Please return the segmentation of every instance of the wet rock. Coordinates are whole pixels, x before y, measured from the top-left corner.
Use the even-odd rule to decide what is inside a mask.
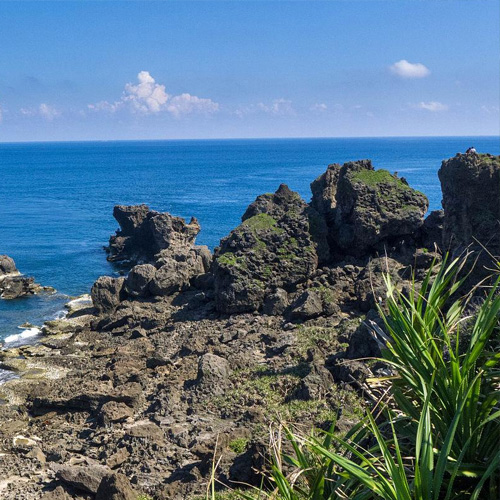
[[[6,255],[0,255],[0,276],[8,274],[15,274],[19,272],[16,267],[15,263],[13,259]]]
[[[281,185],[276,193],[261,195],[250,205],[242,218],[243,222],[224,239],[215,256],[213,269],[216,305],[220,312],[232,314],[259,310],[262,306],[266,295],[278,287],[287,290],[293,289],[296,284],[305,280],[316,269],[318,262],[316,247],[310,232],[308,212],[309,208],[297,193],[293,192],[285,185]]]
[[[130,271],[125,281],[124,288],[127,294],[132,297],[145,297],[149,295],[149,285],[156,273],[156,268],[150,264],[135,265]]]
[[[125,296],[124,286],[125,278],[114,278],[107,276],[100,276],[91,288],[91,296],[94,307],[100,312],[109,312],[116,308]]]
[[[311,184],[313,195],[311,204],[325,219],[328,229],[329,243],[332,254],[338,258],[345,255],[364,256],[393,243],[396,240],[414,235],[421,225],[428,206],[427,198],[421,193],[409,187],[406,182],[385,170],[375,170],[368,159],[355,162],[348,162],[343,165],[335,164],[329,166],[327,172],[323,174]]]
[[[129,480],[122,474],[115,473],[117,474],[112,474],[103,478],[96,493],[95,500],[137,500],[138,496],[136,492],[133,490]]]

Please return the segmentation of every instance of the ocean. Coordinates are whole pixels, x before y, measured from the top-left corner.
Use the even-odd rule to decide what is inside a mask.
[[[146,203],[153,209],[185,217],[196,216],[203,228],[196,242],[214,248],[227,233],[238,224],[245,209],[259,194],[276,190],[280,183],[286,183],[309,201],[311,195],[309,185],[331,163],[370,158],[376,168],[384,168],[405,177],[411,185],[428,196],[431,210],[441,208],[441,193],[437,173],[442,160],[474,145],[479,152],[500,153],[499,137],[452,137],[448,138],[383,138],[159,141],[33,143],[0,143],[0,254],[9,254],[23,273],[34,276],[37,282],[57,288],[57,293],[9,301],[0,300],[0,339],[10,345],[28,341],[38,330],[19,326],[27,322],[39,327],[45,320],[60,316],[64,304],[71,297],[89,292],[93,282],[100,275],[116,275],[119,271],[107,262],[103,247],[118,226],[111,214],[114,205]]]

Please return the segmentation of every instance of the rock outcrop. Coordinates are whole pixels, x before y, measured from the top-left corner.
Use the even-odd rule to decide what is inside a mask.
[[[201,228],[194,217],[188,224],[183,218],[150,210],[146,205],[115,206],[113,213],[121,228],[111,237],[107,249],[109,260],[131,268],[125,280],[110,277],[99,279],[92,288],[92,297],[96,309],[100,312],[112,311],[119,303],[127,298],[146,298],[152,296],[168,296],[189,286],[191,280],[207,273],[211,265],[212,255],[207,246],[195,246],[195,239]]]
[[[474,247],[483,246],[494,255],[500,255],[500,157],[487,154],[458,154],[453,158],[443,161],[438,173],[440,178],[443,196],[442,202],[444,210],[443,245],[444,249],[449,249],[460,252],[471,243]]]
[[[294,291],[297,284],[306,280],[317,269],[318,259],[316,244],[311,234],[309,219],[309,208],[299,195],[282,184],[274,194],[265,194],[258,197],[248,208],[242,218],[242,223],[221,241],[221,245],[215,254],[213,270],[216,304],[218,311],[229,314],[256,311],[260,309],[266,297],[280,288],[288,292]]]
[[[331,164],[325,172],[310,185],[313,193],[312,206],[324,216],[328,227],[328,239],[333,257],[339,259],[346,255],[362,257],[378,251],[383,252],[385,247],[393,246],[414,235],[423,223],[424,217],[428,207],[428,200],[423,194],[409,187],[406,181],[382,169],[375,170],[369,160],[340,164]]]
[[[357,422],[367,399],[377,394],[365,389],[369,379],[388,375],[388,367],[363,361],[380,355],[379,346],[372,336],[371,327],[384,328],[376,306],[384,307],[386,288],[383,277],[389,273],[393,285],[405,292],[413,275],[418,282],[439,255],[433,247],[443,248],[443,240],[457,251],[473,239],[494,241],[500,186],[498,182],[498,157],[480,156],[476,159],[458,157],[442,164],[444,211],[434,211],[423,221],[427,199],[387,171],[374,171],[367,161],[331,166],[313,185],[313,199],[310,205],[282,184],[276,193],[259,196],[244,213],[241,224],[222,241],[213,258],[207,248],[194,246],[199,224],[149,210],[147,206],[117,207],[114,214],[122,229],[110,243],[110,260],[127,260],[132,267],[127,277],[99,277],[92,289],[93,308],[85,301],[70,309],[65,320],[46,322],[39,345],[26,345],[0,351],[1,367],[22,373],[0,387],[5,404],[0,404],[0,469],[3,477],[0,496],[6,500],[131,500],[145,494],[153,498],[179,500],[204,496],[211,475],[215,447],[221,457],[215,473],[218,484],[237,482],[261,486],[260,473],[270,461],[265,455],[269,424],[276,420],[328,429],[334,420],[341,433]],[[11,259],[1,257],[0,276],[17,276]],[[461,198],[466,189],[473,202]]]
[[[0,298],[7,299],[14,299],[36,294],[43,290],[52,290],[47,287],[43,287],[35,282],[34,278],[22,275],[18,270],[13,259],[6,255],[0,255]]]

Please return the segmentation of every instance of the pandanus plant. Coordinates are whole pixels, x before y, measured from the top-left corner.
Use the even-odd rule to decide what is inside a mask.
[[[382,361],[394,369],[394,376],[387,378],[389,399],[382,401],[342,438],[334,433],[334,426],[322,437],[297,435],[285,427],[285,436],[294,453],[282,454],[280,439],[274,439],[274,457],[268,479],[275,487],[239,495],[246,499],[304,500],[371,499],[402,500],[446,500],[450,499],[497,500],[500,496],[500,357],[499,346],[500,278],[483,291],[482,302],[471,315],[467,316],[471,294],[459,298],[464,281],[461,276],[465,260],[456,259],[450,262],[445,258],[438,271],[430,269],[421,285],[413,281],[410,293],[402,294],[386,276],[387,300],[379,309],[385,327],[374,332],[383,343]],[[477,287],[474,291],[477,298],[481,290]]]

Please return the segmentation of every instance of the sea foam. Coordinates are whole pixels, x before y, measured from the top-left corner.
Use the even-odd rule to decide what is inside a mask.
[[[37,336],[41,333],[41,329],[37,327],[32,327],[22,331],[22,332],[18,334],[14,334],[9,336],[4,339],[4,343],[10,343],[22,341],[24,339]]]

